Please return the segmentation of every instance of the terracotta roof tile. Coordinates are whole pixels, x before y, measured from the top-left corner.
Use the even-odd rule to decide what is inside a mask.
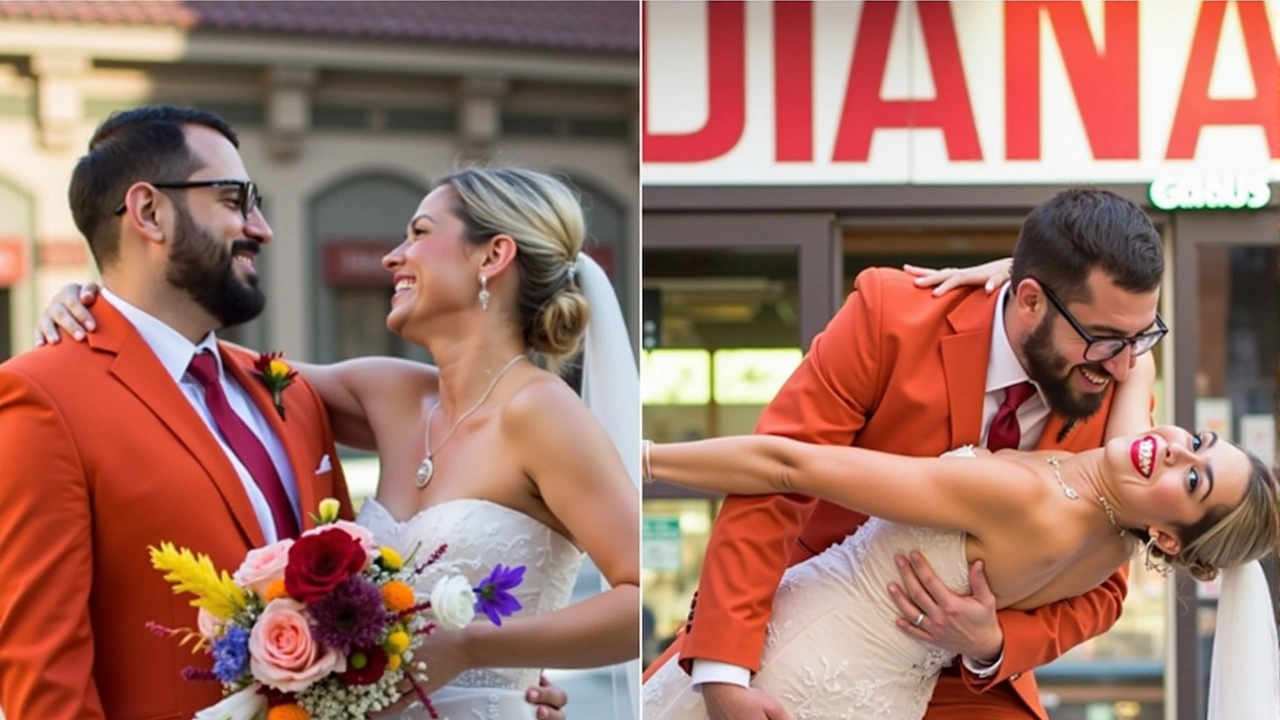
[[[352,0],[328,2],[260,0],[231,2],[226,0],[82,1],[55,2],[0,0],[0,19],[91,24],[170,26],[208,31],[257,32],[275,34],[424,40],[471,45],[515,46],[601,53],[639,53],[639,3],[625,0],[527,0],[510,2],[467,0],[421,0],[413,2],[388,2],[380,0]]]

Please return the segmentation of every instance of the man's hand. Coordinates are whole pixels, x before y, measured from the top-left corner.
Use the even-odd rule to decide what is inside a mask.
[[[762,690],[724,683],[706,683],[701,686],[701,692],[710,720],[793,720],[781,704]]]
[[[895,557],[906,589],[890,583],[889,591],[898,607],[901,616],[897,622],[898,627],[917,639],[956,653],[972,661],[992,663],[1000,656],[1003,646],[1003,631],[997,619],[995,598],[986,580],[981,561],[971,564],[969,573],[972,595],[964,596],[954,593],[939,579],[921,554],[913,550],[910,561],[901,556]]]
[[[539,687],[531,688],[526,692],[526,700],[536,707],[536,717],[540,720],[565,720],[565,716],[562,710],[568,702],[568,696],[566,692],[548,681],[544,674],[540,678]]]

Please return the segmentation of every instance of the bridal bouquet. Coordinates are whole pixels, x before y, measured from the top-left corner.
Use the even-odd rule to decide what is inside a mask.
[[[335,499],[322,501],[316,527],[297,538],[250,551],[233,575],[217,571],[208,557],[165,543],[149,549],[152,564],[174,587],[174,592],[195,594],[192,605],[198,608],[198,629],[168,629],[151,622],[148,627],[159,634],[176,637],[213,657],[212,671],[188,667],[182,674],[188,679],[222,682],[225,699],[197,714],[195,720],[328,720],[364,718],[400,699],[399,683],[406,680],[433,718],[438,716],[410,670],[414,650],[435,628],[462,629],[481,611],[495,624],[522,607],[508,591],[522,583],[525,567],[498,567],[475,588],[460,574],[439,578],[428,601],[418,602],[411,581],[446,552],[443,544],[426,560],[415,565],[413,555],[403,560],[393,548],[376,546],[368,529],[337,518],[339,505]]]

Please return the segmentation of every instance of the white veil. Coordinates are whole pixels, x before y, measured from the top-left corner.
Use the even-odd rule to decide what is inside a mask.
[[[1280,647],[1270,593],[1262,567],[1257,561],[1223,571],[1213,646],[1207,720],[1277,720],[1280,716]]]
[[[590,315],[585,337],[582,365],[582,398],[609,435],[618,451],[629,475],[639,494],[639,455],[640,439],[639,376],[632,344],[611,282],[599,265],[584,253],[580,253],[575,266],[579,285],[588,302]],[[610,718],[628,720],[638,717],[640,662],[638,658],[612,668],[613,703],[614,711]],[[602,591],[610,586],[602,577]]]

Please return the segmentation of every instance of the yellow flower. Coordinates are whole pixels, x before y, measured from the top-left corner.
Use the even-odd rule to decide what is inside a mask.
[[[310,715],[304,708],[296,704],[289,703],[275,706],[269,709],[267,715],[267,720],[310,720]]]
[[[390,581],[381,588],[382,597],[387,608],[393,612],[402,612],[414,606],[416,600],[412,588],[402,581]]]
[[[400,570],[403,566],[403,561],[399,553],[389,546],[380,546],[380,557],[381,563],[386,569],[394,572]]]
[[[394,631],[388,635],[386,642],[384,643],[384,647],[392,656],[396,656],[408,649],[410,642],[410,638],[407,633],[400,631]]]
[[[217,572],[207,554],[193,555],[189,549],[176,550],[172,543],[162,542],[160,548],[148,547],[153,568],[166,573],[164,579],[172,583],[175,594],[189,592],[197,597],[190,605],[204,608],[219,619],[226,619],[246,607],[247,599],[246,592],[234,583],[227,571]]]
[[[283,378],[291,372],[290,366],[282,360],[278,359],[272,359],[268,365],[268,373],[277,378]]]
[[[319,503],[319,524],[331,524],[337,520],[341,507],[339,501],[333,498],[326,498]]]
[[[388,657],[387,669],[390,671],[398,671],[402,663],[400,655],[393,654]]]

